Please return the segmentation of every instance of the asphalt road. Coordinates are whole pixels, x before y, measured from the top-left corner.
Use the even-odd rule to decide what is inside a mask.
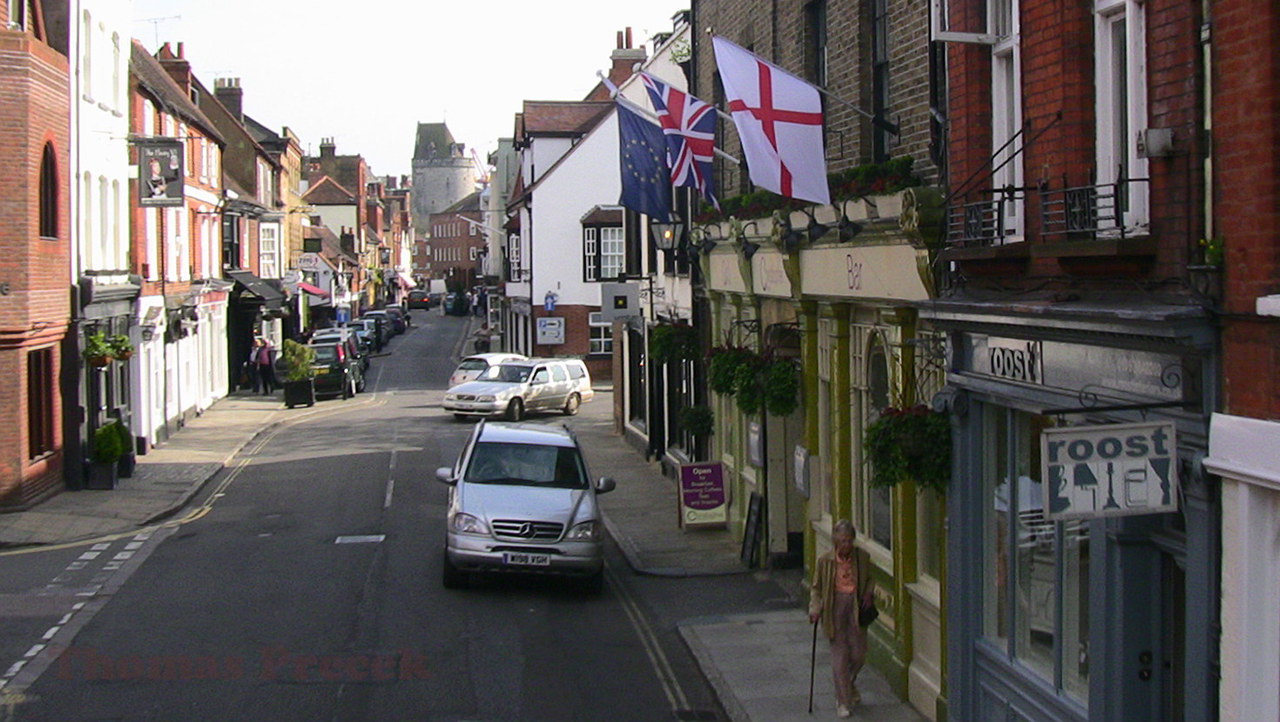
[[[390,353],[374,360],[367,392],[349,400],[325,400],[249,444],[233,465],[204,488],[205,514],[181,526],[80,547],[0,559],[0,659],[19,659],[31,645],[50,644],[27,673],[35,679],[17,694],[0,690],[0,720],[652,720],[725,718],[674,629],[678,618],[768,605],[781,589],[763,577],[670,580],[635,577],[610,544],[606,591],[594,597],[552,578],[487,579],[467,590],[445,591],[439,583],[446,487],[434,480],[434,469],[451,463],[472,426],[443,413],[438,405],[466,320],[418,311],[416,327],[391,342]],[[76,628],[49,635],[63,613],[77,603]],[[80,559],[88,548],[100,552],[92,561]]]

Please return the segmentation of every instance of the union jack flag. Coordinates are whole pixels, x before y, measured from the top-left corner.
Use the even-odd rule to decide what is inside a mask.
[[[688,94],[676,89],[646,73],[640,73],[663,130],[667,145],[672,184],[677,187],[695,187],[715,208],[720,209],[714,193],[712,174],[716,113],[712,106]]]

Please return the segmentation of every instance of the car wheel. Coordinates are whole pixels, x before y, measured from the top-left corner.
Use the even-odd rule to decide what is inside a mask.
[[[572,393],[568,398],[562,410],[563,415],[572,416],[578,413],[580,406],[580,396],[576,393]]]
[[[506,417],[508,421],[520,421],[524,415],[524,408],[522,400],[519,397],[511,400],[507,408]]]
[[[467,573],[454,566],[448,557],[447,552],[444,552],[442,560],[442,584],[445,589],[464,589],[467,585]]]

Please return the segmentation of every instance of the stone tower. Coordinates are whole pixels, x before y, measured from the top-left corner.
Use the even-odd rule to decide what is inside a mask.
[[[444,210],[475,191],[476,170],[471,158],[466,154],[464,144],[456,142],[445,123],[419,123],[412,164],[413,175],[412,212],[414,226],[422,234],[429,232],[429,216]]]

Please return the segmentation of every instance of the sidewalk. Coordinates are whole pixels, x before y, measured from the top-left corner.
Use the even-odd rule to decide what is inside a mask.
[[[205,483],[222,469],[224,464],[257,435],[275,424],[283,407],[278,394],[273,397],[238,392],[216,402],[199,417],[194,418],[162,445],[139,457],[132,477],[120,479],[115,490],[65,491],[27,511],[0,514],[0,547],[59,544],[132,531],[173,514],[184,507]]]
[[[122,481],[115,490],[64,492],[28,511],[0,514],[0,547],[61,544],[132,531],[178,512],[237,452],[285,418],[280,399],[241,392],[220,400],[139,461],[133,477]],[[834,702],[826,645],[819,639],[814,691],[814,715],[807,714],[808,673],[813,630],[803,609],[799,608],[690,619],[679,623],[679,631],[733,721],[780,722],[834,718]],[[573,421],[593,473],[617,478],[617,490],[600,498],[608,530],[635,572],[652,576],[697,577],[748,572],[739,561],[739,546],[726,531],[709,530],[687,531],[679,529],[676,505],[676,483],[613,432],[611,391],[603,388]],[[890,693],[887,682],[872,668],[865,668],[859,678],[864,702],[855,711],[853,719],[895,721],[924,719]]]

